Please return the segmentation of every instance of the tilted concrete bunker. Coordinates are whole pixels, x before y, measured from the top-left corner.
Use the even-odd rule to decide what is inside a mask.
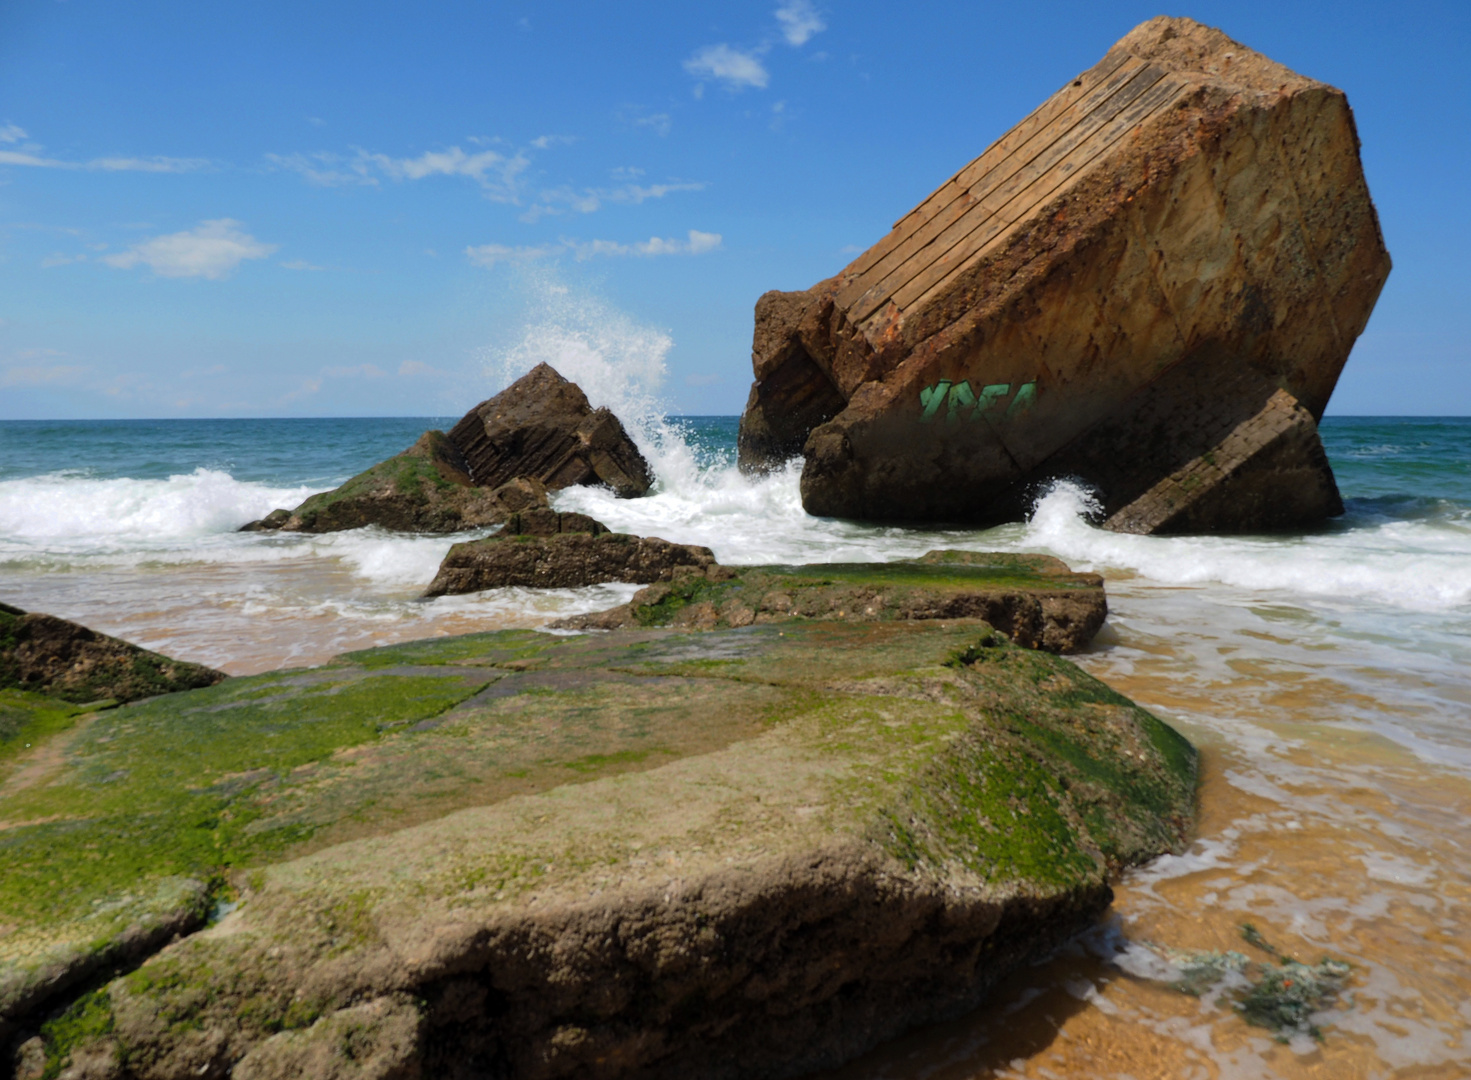
[[[1047,480],[1076,476],[1097,490],[1108,527],[1131,532],[1245,530],[1302,525],[1342,512],[1342,505],[1315,427],[1391,268],[1362,170],[1352,114],[1342,91],[1299,75],[1193,20],[1159,17],[1139,26],[899,221],[891,232],[836,276],[800,293],[769,292],[757,302],[753,354],[755,382],[740,428],[740,464],[755,471],[803,454],[802,498],[811,513],[874,520],[994,522],[1019,517]]]

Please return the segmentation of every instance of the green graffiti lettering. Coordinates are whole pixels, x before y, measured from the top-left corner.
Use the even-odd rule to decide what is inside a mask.
[[[946,419],[948,423],[954,423],[961,419],[957,411],[975,405],[976,399],[967,381],[962,381],[951,388],[948,397],[949,406]]]
[[[922,388],[920,392],[920,400],[923,410],[921,417],[921,422],[929,422],[934,419],[951,385],[950,381],[942,380],[931,387]]]
[[[1034,402],[1036,394],[1036,383],[1034,379],[1020,387],[1015,396],[1005,415],[1008,419],[1030,408]]]
[[[983,413],[997,405],[1010,392],[1010,383],[1006,384],[993,384],[985,386],[981,392],[974,416],[975,419],[980,419]]]

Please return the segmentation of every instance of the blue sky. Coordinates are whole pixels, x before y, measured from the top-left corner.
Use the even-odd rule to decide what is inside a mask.
[[[107,3],[96,0],[5,0],[0,6],[0,418],[139,416],[440,415],[459,413],[503,384],[504,359],[555,322],[594,348],[652,349],[668,368],[661,394],[675,413],[739,413],[748,388],[752,304],[764,290],[804,288],[840,269],[915,203],[1158,6],[1138,3],[538,3]],[[1182,11],[1349,95],[1395,270],[1329,409],[1340,414],[1471,414],[1471,110],[1464,75],[1471,58],[1471,4],[1198,2]]]

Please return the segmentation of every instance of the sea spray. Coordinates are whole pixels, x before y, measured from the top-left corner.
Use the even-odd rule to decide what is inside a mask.
[[[697,470],[695,458],[677,423],[670,421],[668,404],[659,393],[667,376],[666,358],[674,343],[667,331],[642,324],[588,291],[575,291],[555,279],[548,270],[524,270],[521,285],[528,295],[528,314],[518,340],[508,347],[486,349],[482,358],[486,373],[499,390],[544,361],[582,389],[593,407],[608,407],[623,423],[659,478],[691,474]]]

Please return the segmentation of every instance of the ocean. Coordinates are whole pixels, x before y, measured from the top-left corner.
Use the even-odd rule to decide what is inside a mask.
[[[812,518],[800,508],[797,468],[753,480],[734,469],[736,417],[665,417],[656,397],[600,368],[567,373],[628,421],[659,478],[650,497],[622,501],[593,488],[560,492],[555,505],[588,513],[616,529],[706,545],[725,563],[894,560],[942,547],[1047,552],[1107,578],[1111,618],[1080,664],[1182,730],[1204,753],[1199,835],[1190,849],[1125,875],[1108,920],[1048,961],[1015,977],[975,1015],[913,1033],[832,1074],[846,1078],[1121,1077],[1471,1077],[1471,488],[1471,419],[1327,418],[1321,428],[1347,507],[1344,517],[1311,531],[1258,536],[1165,538],[1112,535],[1088,524],[1088,494],[1065,483],[1042,495],[1029,521],[986,530],[878,527]],[[455,537],[410,537],[371,529],[321,536],[237,533],[240,524],[336,484],[458,417],[443,418],[0,422],[0,601],[69,618],[159,651],[238,674],[321,663],[340,651],[418,637],[530,625],[623,602],[636,586],[545,591],[511,589],[421,603],[417,598]],[[1346,994],[1315,1018],[1323,1035],[1281,1042],[1238,1015],[1227,985],[1192,996],[1171,987],[1160,950],[1245,950],[1243,923],[1304,962],[1330,957],[1353,965]]]

